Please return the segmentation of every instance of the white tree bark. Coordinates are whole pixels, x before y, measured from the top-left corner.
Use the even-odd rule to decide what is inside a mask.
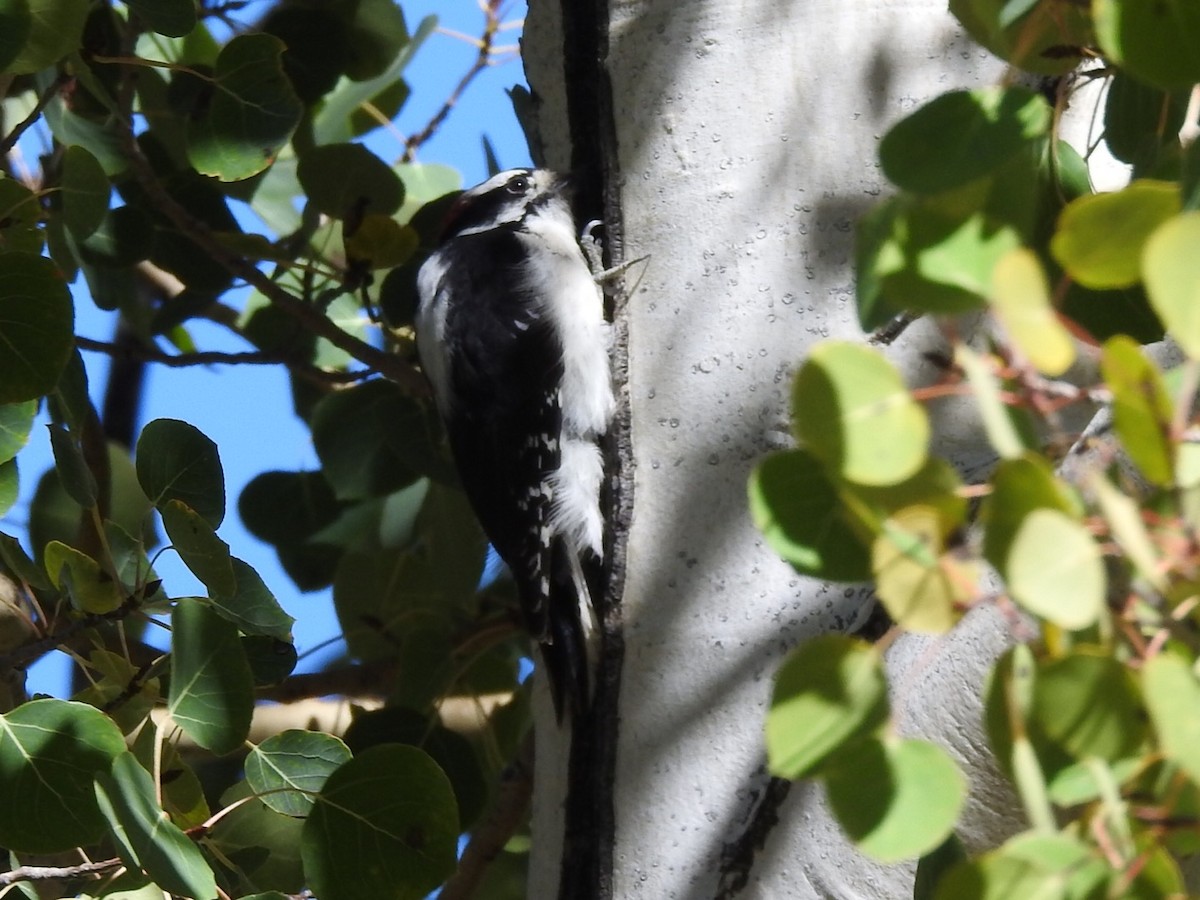
[[[1001,65],[964,37],[939,0],[853,2],[614,0],[610,8],[611,72],[626,259],[648,256],[627,307],[635,496],[624,595],[625,648],[614,803],[616,827],[611,896],[621,898],[706,898],[720,895],[723,847],[741,831],[765,785],[763,723],[775,671],[787,650],[814,634],[850,629],[863,610],[866,591],[802,579],[764,546],[747,513],[746,484],[753,463],[786,441],[790,375],[814,343],[830,337],[862,339],[854,311],[853,224],[887,189],[877,165],[877,141],[891,124],[939,91],[996,81]],[[981,735],[978,690],[1006,630],[985,613],[942,642],[901,640],[890,655],[898,719],[905,730],[940,742],[959,758],[975,789],[962,826],[968,844],[983,845],[1018,827],[1011,796],[991,771]],[[816,789],[793,789],[740,897],[856,900],[911,896],[912,866],[884,867],[865,861],[842,838]],[[532,3],[524,41],[531,87],[543,98],[541,129],[550,165],[569,166],[558,3]],[[548,733],[539,737],[532,897],[555,897],[560,842],[555,838],[565,751]],[[938,450],[969,467],[988,454],[972,420],[950,409],[936,409]],[[917,323],[890,353],[914,384],[936,377],[918,361],[933,332]]]

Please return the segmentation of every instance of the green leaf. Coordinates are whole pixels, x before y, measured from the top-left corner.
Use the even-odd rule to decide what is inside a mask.
[[[75,111],[74,106],[60,92],[45,109],[44,120],[56,139],[65,146],[79,145],[84,146],[95,156],[109,177],[124,172],[128,165],[120,132],[114,117],[94,118]],[[38,84],[44,88],[49,85],[52,72],[46,69],[37,76]]]
[[[1067,807],[1080,805],[1101,799],[1104,792],[1103,782],[1107,781],[1117,785],[1130,784],[1142,772],[1143,759],[1135,754],[1110,764],[1098,758],[1087,758],[1060,769],[1055,773],[1049,788],[1049,797],[1058,806]],[[1144,734],[1146,730],[1144,721],[1139,731]]]
[[[0,7],[0,72],[4,72],[18,57],[27,42],[32,23],[28,0],[6,0]]]
[[[148,596],[144,596],[146,586],[159,580],[150,563],[146,553],[146,539],[132,537],[119,523],[112,521],[105,521],[105,534],[116,575],[128,594],[137,593],[142,601],[154,603],[167,600],[160,588]]]
[[[1051,108],[1039,94],[1023,88],[1011,87],[948,92],[939,96],[894,126],[882,139],[879,150],[880,161],[888,178],[902,188],[918,193],[934,193],[958,187],[992,172],[1032,141],[1047,134],[1051,121]]]
[[[871,738],[845,748],[825,770],[824,780],[832,809],[844,830],[861,851],[884,862],[894,862],[915,857],[934,849],[949,836],[966,796],[966,780],[943,749],[925,741],[895,738],[884,740]]]
[[[214,528],[219,527],[224,516],[225,500],[224,477],[216,444],[189,423],[171,419],[155,419],[144,427],[138,441],[136,451],[136,469],[139,483],[154,505],[162,510],[170,500],[179,500],[203,518]]]
[[[417,476],[441,466],[435,443],[438,427],[424,407],[392,383],[379,379],[345,390],[333,392],[319,402],[312,415],[313,440],[324,473],[338,498],[349,500],[390,493],[413,482]]]
[[[1009,549],[1004,575],[1013,598],[1027,610],[1064,628],[1076,630],[1095,624],[1104,609],[1106,578],[1101,553],[1094,540],[1084,527],[1057,510],[1043,508],[1032,511],[1021,524]]]
[[[431,15],[424,18],[408,42],[397,52],[384,72],[363,82],[343,78],[332,92],[327,93],[315,115],[313,131],[316,144],[323,145],[347,142],[362,132],[354,124],[363,105],[376,99],[380,93],[394,88],[405,68],[428,37],[436,31],[437,17]],[[410,190],[414,190],[414,184],[407,174],[401,174]],[[368,7],[364,4],[359,7],[360,14],[367,11]],[[450,170],[453,178],[458,179],[458,173]],[[447,191],[442,190],[431,196],[439,196]],[[400,172],[411,167],[401,165]],[[352,41],[350,45],[352,51],[357,43]],[[363,49],[368,46],[364,43],[358,43]],[[448,167],[436,167],[443,171]],[[456,183],[450,189],[460,186]]]
[[[414,533],[419,534],[425,557],[431,569],[437,572],[448,602],[459,604],[466,603],[475,595],[484,572],[488,543],[468,500],[462,490],[434,483],[425,491],[416,522],[410,525],[408,517],[409,511],[401,496],[392,495],[385,505],[380,524],[380,537],[383,546],[404,546]]]
[[[1064,484],[1057,480],[1043,457],[1032,455],[1002,461],[992,474],[992,491],[981,509],[981,520],[985,527],[983,552],[986,559],[1000,571],[1005,569],[1010,548],[1026,517],[1036,509],[1047,508],[1070,514],[1078,513],[1078,506]]]
[[[399,745],[386,745],[368,749],[330,775],[302,831],[302,851],[305,875],[313,892],[324,900],[358,900],[365,897],[389,897],[395,900],[418,900],[439,885],[454,869],[459,828],[453,792],[445,775],[427,755],[417,748]]]
[[[314,105],[333,90],[347,64],[350,52],[347,9],[340,4],[307,5],[289,4],[274,4],[259,25],[261,31],[278,37],[287,47],[283,57],[284,68],[299,97],[307,105]]]
[[[168,708],[173,720],[199,745],[219,755],[231,752],[241,746],[249,730],[253,708],[253,687],[251,674],[239,641],[236,628],[200,602],[184,600],[177,605],[172,615],[172,633],[171,673]]]
[[[34,399],[20,403],[0,405],[0,462],[6,462],[14,458],[27,443],[38,408],[38,404]]]
[[[236,863],[244,890],[276,890],[292,896],[302,893],[305,877],[300,856],[303,820],[277,813],[252,796],[246,781],[240,781],[221,796],[226,813],[211,829],[206,843],[217,853]],[[241,897],[241,893],[230,894]]]
[[[51,397],[52,404],[51,409],[54,419],[63,423],[76,434],[82,434],[95,411],[88,393],[88,376],[80,353],[77,348],[70,356],[66,367]]]
[[[1030,832],[1016,837],[999,849],[954,867],[941,881],[934,896],[935,900],[1089,900],[1104,895],[1110,871],[1093,850],[1074,838],[1054,833]]]
[[[259,474],[249,482],[239,498],[238,511],[247,529],[256,537],[277,547],[302,544],[313,534],[336,519],[340,508],[328,483],[320,472],[295,472],[271,471]]]
[[[89,0],[21,0],[16,6],[16,21],[18,32],[27,30],[20,50],[5,68],[6,73],[18,75],[34,73],[51,65],[79,48],[89,8]],[[0,22],[7,26],[9,16],[5,15]]]
[[[868,532],[873,535],[881,531],[887,519],[907,507],[922,506],[935,510],[940,535],[945,539],[966,524],[968,502],[960,495],[963,485],[955,469],[946,461],[936,457],[929,457],[923,467],[912,476],[896,484],[877,487],[845,483],[840,486],[840,492],[848,513],[852,511],[855,520],[865,526]]]
[[[71,498],[82,507],[89,508],[96,506],[98,495],[98,486],[92,472],[74,435],[59,425],[51,424],[47,426],[57,469],[63,486]]]
[[[222,181],[236,181],[251,177],[270,166],[278,152],[290,139],[301,118],[303,107],[284,72],[281,60],[285,45],[272,35],[251,33],[235,36],[220,51],[215,69],[212,99],[201,118],[188,122],[188,159],[199,173],[215,176]]]
[[[67,593],[76,609],[93,614],[104,614],[115,611],[125,602],[123,587],[94,559],[71,546],[58,541],[50,541],[44,549],[44,565],[54,586]]]
[[[233,595],[237,587],[228,544],[219,538],[211,525],[183,502],[173,499],[162,505],[161,511],[164,528],[173,547],[187,566],[206,586],[215,595]]]
[[[278,684],[294,671],[299,658],[293,643],[259,635],[251,635],[241,637],[241,643],[252,673],[254,685],[260,687]]]
[[[111,191],[109,179],[100,163],[87,149],[74,144],[64,151],[62,164],[63,168],[61,185],[64,222],[74,236],[80,239],[86,238],[98,229],[108,213]]]
[[[967,859],[966,851],[956,834],[952,833],[938,847],[921,857],[917,868],[913,892],[913,900],[933,900],[938,883],[944,874],[957,864]]]
[[[1028,644],[1018,644],[1000,656],[989,675],[985,693],[985,709],[984,722],[989,744],[1003,772],[1009,777],[1017,791],[1028,820],[1035,829],[1051,830],[1057,827],[1047,787],[1047,777],[1052,777],[1076,763],[1062,748],[1043,733],[1032,714],[1038,669]]]
[[[291,628],[296,620],[284,611],[258,574],[248,563],[235,557],[230,559],[235,585],[233,591],[227,594],[214,592],[210,600],[212,609],[223,618],[234,624],[246,634],[264,636],[290,643],[292,639]]]
[[[755,525],[763,534],[769,547],[802,573],[833,581],[862,581],[870,577],[870,557],[868,549],[848,520],[836,488],[825,473],[821,463],[807,450],[791,450],[773,454],[759,463],[751,473],[749,484],[750,511]]]
[[[979,578],[972,564],[944,553],[942,520],[936,508],[924,505],[913,505],[900,510],[886,520],[872,547],[872,567],[878,595],[894,622],[911,631],[936,634],[946,633],[957,621],[963,608],[971,598]]]
[[[107,770],[112,759],[125,750],[124,737],[108,717],[91,706],[54,699],[40,699],[23,704],[0,719],[0,769],[4,774],[4,803],[0,804],[0,845],[14,852],[55,853],[94,843],[103,835],[106,826],[93,792],[93,778]]]
[[[993,311],[1018,349],[1040,373],[1055,378],[1065,373],[1075,360],[1075,348],[1070,334],[1060,321],[1053,307],[1045,274],[1036,255],[1029,249],[1021,248],[1007,252],[997,263],[992,276],[992,291]]]
[[[1078,651],[1040,665],[1035,681],[1032,713],[1042,732],[1077,760],[1092,756],[1109,761],[1116,761],[1135,752],[1145,737],[1145,724],[1141,698],[1125,666],[1110,657]]]
[[[38,227],[43,218],[42,200],[37,195],[24,185],[12,178],[0,174],[0,249],[10,251],[21,251],[40,256],[43,246],[43,231]]]
[[[1110,289],[1132,286],[1142,278],[1142,250],[1148,237],[1161,224],[1180,211],[1179,185],[1167,182],[1140,180],[1117,192],[1090,195],[1073,200],[1063,211],[1049,248],[1055,258],[1075,280],[1087,287],[1098,289]]]
[[[41,590],[49,590],[52,585],[47,576],[27,554],[19,541],[13,536],[0,532],[0,559],[7,568],[10,576],[22,583]]]
[[[75,244],[82,263],[105,268],[124,269],[146,258],[151,250],[154,238],[154,232],[151,222],[143,212],[136,207],[125,205],[108,210],[99,227],[86,237]]]
[[[328,734],[297,730],[287,730],[264,741],[248,755],[245,765],[246,779],[251,788],[268,807],[282,814],[298,817],[307,816],[315,803],[315,797],[333,771],[350,760],[352,755],[345,743]]]
[[[1135,173],[1143,172],[1155,164],[1170,147],[1178,148],[1178,134],[1183,125],[1190,91],[1184,90],[1165,92],[1147,85],[1118,70],[1110,79],[1105,100],[1104,137],[1108,150],[1119,160],[1133,165]]]
[[[76,693],[72,699],[87,703],[108,713],[124,734],[131,734],[142,726],[159,697],[159,678],[147,676],[122,655],[97,648],[88,655],[89,683],[83,690]]]
[[[1193,141],[1184,150],[1181,163],[1180,188],[1184,211],[1194,211],[1200,209],[1200,143]]]
[[[994,266],[1006,253],[1022,245],[1021,230],[997,217],[987,208],[991,186],[986,179],[937,197],[898,197],[890,212],[875,223],[871,237],[878,242],[873,259],[860,261],[859,275],[868,274],[868,287],[875,285],[874,303],[882,310],[940,313],[959,313],[979,308],[990,293]]]
[[[173,894],[200,900],[216,900],[217,890],[214,875],[197,845],[177,826],[173,824],[158,804],[154,781],[131,752],[126,751],[113,759],[111,769],[97,776],[95,791],[97,800],[108,820],[124,861],[133,868],[144,870],[156,884]]]
[[[1166,89],[1189,87],[1200,79],[1200,59],[1194,50],[1200,40],[1200,8],[1191,0],[1161,0],[1151,3],[1134,0],[1094,0],[1092,7],[1097,38],[1104,53],[1141,80]]]
[[[1108,388],[1112,391],[1114,426],[1124,448],[1145,477],[1153,483],[1165,486],[1173,482],[1173,460],[1175,445],[1171,437],[1172,405],[1158,370],[1143,354],[1140,347],[1130,338],[1119,335],[1108,340],[1102,348],[1101,371]]]
[[[904,266],[904,252],[897,234],[897,224],[909,206],[905,198],[891,197],[868,210],[856,221],[855,264],[856,301],[860,326],[867,333],[885,325],[904,309],[902,305],[894,306],[889,302],[883,289],[884,276]],[[415,312],[417,301],[414,288],[415,279],[411,279],[407,289],[414,295],[409,304]],[[385,281],[383,288],[385,299],[389,280],[398,273],[392,272]]]
[[[766,737],[769,767],[772,773],[785,778],[797,779],[819,772],[834,756],[879,728],[888,718],[888,704],[886,680],[878,652],[865,642],[841,635],[823,635],[800,645],[786,660],[778,675],[766,724]]]
[[[206,824],[212,815],[203,787],[195,771],[181,755],[178,745],[173,741],[162,741],[159,728],[140,728],[130,749],[146,771],[158,770],[160,774],[159,792],[162,805],[175,824],[186,829]],[[123,667],[136,671],[130,662],[122,660]]]
[[[257,537],[275,546],[280,560],[288,574],[302,590],[313,590],[330,584],[339,554],[335,542],[323,540],[319,532],[337,521],[341,507],[328,483],[320,472],[275,472],[258,474],[243,490],[238,503],[238,511],[247,529]]]
[[[309,199],[319,211],[335,219],[351,219],[374,212],[388,217],[397,211],[404,199],[404,185],[394,171],[378,157],[361,144],[343,143],[314,147],[299,158],[297,176]]]
[[[997,18],[997,23],[1001,28],[1006,28],[1030,13],[1037,6],[1038,0],[1006,0]]]
[[[352,263],[366,266],[371,269],[384,269],[402,265],[413,257],[419,246],[419,237],[416,231],[408,226],[402,226],[389,216],[377,213],[370,213],[365,216],[352,235],[347,234],[344,242],[347,259]]]
[[[369,108],[365,103],[350,114],[350,127],[355,137],[362,137],[398,117],[411,95],[411,89],[404,79],[396,79],[369,98]]]
[[[1137,501],[1114,487],[1100,470],[1096,469],[1091,472],[1085,483],[1089,491],[1093,494],[1114,538],[1140,575],[1162,594],[1168,595],[1170,588],[1166,573],[1167,567],[1160,564],[1160,553],[1148,530]]]
[[[1061,75],[1075,69],[1082,60],[1083,48],[1093,45],[1090,9],[1071,3],[1039,2],[1026,11],[1028,4],[1015,0],[950,0],[950,10],[975,41],[1019,69],[1043,75]]]
[[[992,367],[985,358],[964,344],[955,345],[955,361],[963,370],[972,391],[990,443],[1003,459],[1018,459],[1025,451],[1025,443],[1014,420],[1014,412],[1003,402],[999,384]]]
[[[361,0],[356,5],[350,36],[351,57],[347,66],[347,76],[357,82],[381,75],[405,48],[409,38],[402,8],[391,0]]]
[[[417,551],[401,552],[389,550],[372,553],[347,553],[341,558],[334,580],[334,604],[351,655],[363,660],[398,660],[400,666],[390,700],[421,710],[447,689],[459,671],[452,657],[452,639],[464,610],[450,601],[460,599],[449,595],[445,576]],[[450,576],[451,587],[458,587]]]
[[[354,755],[358,755],[370,747],[392,743],[413,745],[428,753],[448,777],[454,790],[458,806],[460,827],[467,832],[490,800],[490,778],[484,774],[477,751],[464,736],[444,727],[436,715],[424,715],[411,709],[395,706],[389,706],[380,709],[360,712],[354,718],[344,735],[346,744]],[[509,690],[514,683],[515,672],[510,669],[501,690]]]
[[[916,473],[926,461],[930,427],[924,408],[912,398],[898,372],[876,350],[846,342],[826,342],[814,348],[796,377],[793,388],[792,408],[797,436],[814,455],[843,478],[864,485],[892,485]]]
[[[1195,783],[1200,784],[1200,683],[1186,661],[1171,653],[1163,652],[1146,661],[1141,672],[1143,696],[1163,754],[1182,768]]]
[[[1151,304],[1181,348],[1193,359],[1200,358],[1200,254],[1194,252],[1200,241],[1200,212],[1188,212],[1170,219],[1159,227],[1146,241],[1142,256],[1142,272]]]
[[[193,0],[125,0],[126,4],[151,31],[170,37],[183,37],[188,35],[197,25],[196,5]]]
[[[13,459],[0,463],[0,517],[6,515],[16,503],[19,497],[19,469],[17,460]]]
[[[0,252],[0,306],[4,311],[0,326],[0,402],[8,404],[32,400],[53,390],[70,356],[74,341],[73,305],[69,292],[57,267],[47,259],[26,252]]]

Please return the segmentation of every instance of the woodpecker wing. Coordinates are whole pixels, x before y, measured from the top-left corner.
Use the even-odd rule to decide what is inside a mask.
[[[518,586],[527,627],[535,640],[549,640],[548,607],[552,577],[550,521],[552,499],[550,475],[559,467],[561,419],[559,388],[562,376],[562,351],[536,294],[522,286],[522,247],[512,229],[497,229],[453,238],[440,251],[448,260],[436,291],[448,291],[459,301],[445,311],[445,330],[460,336],[447,386],[452,394],[456,414],[448,423],[449,439],[463,486],[490,541],[509,567]]]

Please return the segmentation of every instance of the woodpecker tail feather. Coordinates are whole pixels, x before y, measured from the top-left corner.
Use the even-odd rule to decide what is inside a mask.
[[[587,639],[582,616],[583,603],[587,602],[586,584],[581,582],[578,561],[572,566],[568,553],[556,553],[549,605],[549,633],[546,640],[541,642],[541,651],[557,719],[561,724],[566,709],[573,718],[577,718],[588,708],[590,695]]]

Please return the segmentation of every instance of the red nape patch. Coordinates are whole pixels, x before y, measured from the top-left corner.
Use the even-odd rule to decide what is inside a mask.
[[[437,237],[439,243],[445,239],[447,235],[452,234],[458,221],[462,216],[463,212],[469,205],[466,192],[462,192],[449,207],[442,219]]]

